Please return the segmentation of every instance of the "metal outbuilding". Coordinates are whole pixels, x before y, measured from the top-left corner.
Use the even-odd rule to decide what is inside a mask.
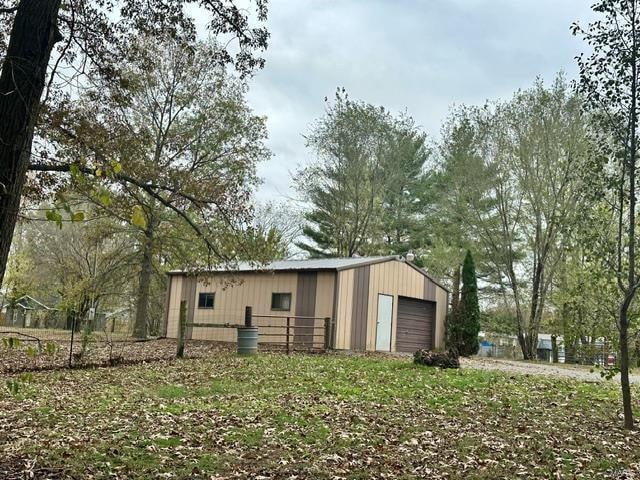
[[[242,324],[245,306],[251,306],[254,313],[268,317],[285,317],[301,329],[312,318],[326,318],[331,320],[331,332],[328,340],[330,348],[359,351],[413,352],[419,348],[443,348],[445,319],[448,305],[448,290],[423,270],[400,256],[337,258],[277,261],[261,267],[246,263],[240,263],[227,270],[222,269],[196,273],[179,271],[170,272],[165,312],[165,331],[168,338],[178,337],[179,307],[182,300],[187,304],[188,339],[236,341],[235,329],[218,329],[206,328],[207,324]],[[269,334],[266,330],[260,342],[278,341],[275,334]]]

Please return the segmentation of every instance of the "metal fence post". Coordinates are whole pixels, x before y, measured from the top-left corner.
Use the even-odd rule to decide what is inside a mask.
[[[183,300],[180,302],[179,323],[178,341],[177,348],[177,358],[184,358],[185,337],[186,333],[187,309],[187,302]]]
[[[69,355],[68,364],[69,368],[72,368],[73,344],[74,346],[74,334],[76,327],[76,317],[77,319],[75,312],[73,314],[72,326],[70,342]]]
[[[289,355],[290,353],[290,339],[289,341],[290,335],[290,317],[286,317],[286,354]]]
[[[250,306],[246,306],[245,311],[245,327],[252,327],[252,307]]]

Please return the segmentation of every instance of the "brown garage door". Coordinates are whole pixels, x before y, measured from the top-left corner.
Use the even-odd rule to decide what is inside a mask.
[[[435,318],[436,304],[432,302],[404,297],[399,297],[398,307],[397,324],[396,350],[402,352],[410,352],[412,353],[421,348],[428,348],[432,349],[434,345]]]

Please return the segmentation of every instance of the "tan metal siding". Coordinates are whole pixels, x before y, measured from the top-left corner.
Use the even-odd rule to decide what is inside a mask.
[[[194,306],[193,321],[197,323],[219,323],[242,324],[244,319],[245,306],[252,306],[254,314],[294,315],[296,304],[297,273],[256,273],[242,275],[216,274],[199,278],[195,292],[186,300]],[[228,328],[211,328],[193,327],[192,339],[236,342],[236,329]],[[287,312],[271,312],[271,293],[291,293],[291,310]],[[169,321],[168,336],[175,338],[177,334],[178,314],[173,312],[179,310],[180,298],[176,299],[172,296]],[[197,309],[197,303],[199,292],[215,292],[215,300],[214,309]],[[282,329],[270,328],[262,328],[261,333],[282,333]],[[284,334],[282,338],[269,336],[268,341],[275,342],[284,342]],[[274,320],[272,324],[283,324],[284,320]],[[259,323],[268,324],[267,319]],[[183,279],[187,277],[177,277]]]
[[[181,298],[183,277],[179,276],[172,276],[170,286],[170,296],[168,312],[166,337],[171,338],[177,338],[178,334],[179,313],[179,309]]]
[[[375,350],[376,336],[377,302],[377,295],[381,293],[394,296],[391,338],[392,351],[396,351],[398,307],[398,297],[402,296],[411,298],[428,300],[437,302],[436,313],[436,337],[435,348],[442,348],[444,344],[444,321],[447,307],[446,302],[447,292],[415,269],[403,262],[391,260],[387,262],[371,265],[371,270],[368,315],[367,344],[367,350]]]
[[[196,292],[198,283],[196,276],[188,276],[183,278],[182,287],[181,299],[187,301],[187,324],[190,324],[194,322],[194,317],[196,304],[197,294]],[[187,326],[185,338],[188,339],[193,339],[193,326]]]
[[[354,269],[341,271],[338,274],[338,290],[337,294],[338,298],[336,312],[336,334],[335,349],[350,349],[353,293]]]
[[[167,281],[167,288],[165,296],[165,299],[163,307],[163,316],[162,325],[161,329],[160,336],[165,336],[166,338],[167,331],[169,312],[171,292],[171,286],[174,276],[168,276]]]
[[[339,275],[337,272],[334,274],[334,284],[333,307],[333,312],[332,329],[330,343],[331,348],[336,348],[337,328],[338,306],[339,293],[340,288]]]
[[[392,351],[395,351],[398,301],[398,296],[403,296],[423,299],[424,289],[424,276],[402,262],[396,261],[390,261],[383,263],[371,265],[371,273],[369,297],[367,340],[367,350],[375,350],[376,337],[377,297],[379,293],[394,296],[391,338]]]
[[[437,285],[431,280],[427,277],[423,277],[424,279],[424,289],[423,298],[430,301],[436,301],[436,293]]]

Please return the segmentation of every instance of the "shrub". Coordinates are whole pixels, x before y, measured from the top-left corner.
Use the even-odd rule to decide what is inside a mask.
[[[452,350],[447,351],[449,352],[438,352],[425,349],[415,351],[414,356],[414,363],[429,366],[434,366],[442,368],[458,368],[460,367],[458,355]]]

